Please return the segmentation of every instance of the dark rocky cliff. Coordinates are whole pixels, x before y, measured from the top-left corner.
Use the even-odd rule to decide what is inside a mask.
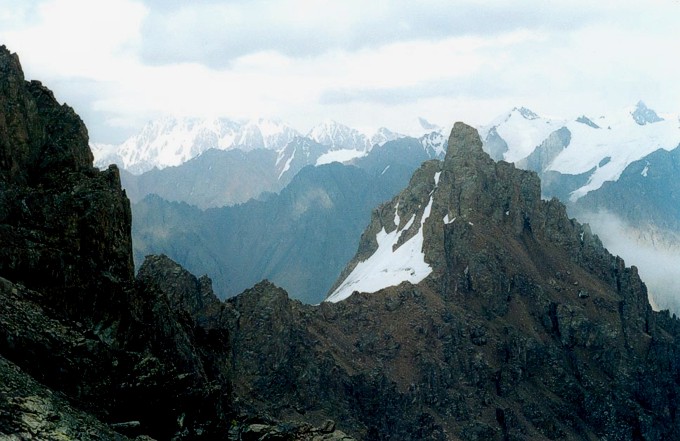
[[[217,301],[206,277],[198,279],[164,256],[148,258],[135,280],[132,273],[129,206],[114,168],[101,173],[92,168],[85,129],[76,115],[37,83],[25,83],[17,59],[0,47],[0,198],[0,435],[12,439],[127,439],[329,440],[386,439],[541,440],[545,439],[680,440],[676,400],[680,392],[680,323],[675,317],[651,311],[637,271],[609,254],[587,228],[570,219],[557,201],[542,202],[537,175],[488,158],[474,129],[458,123],[453,128],[445,161],[425,163],[398,198],[378,208],[361,242],[357,262],[375,251],[375,232],[397,228],[393,220],[397,202],[401,219],[424,219],[423,208],[431,202],[431,213],[422,225],[424,259],[432,268],[431,274],[416,286],[407,282],[372,293],[356,293],[340,303],[309,306],[290,300],[285,292],[265,280],[226,302]],[[417,221],[400,242],[418,233]]]
[[[0,353],[7,366],[15,366],[3,371],[5,384],[33,384],[17,380],[17,375],[29,376],[63,397],[74,406],[108,423],[135,421],[134,430],[163,437],[184,430],[193,424],[190,418],[178,425],[178,417],[186,412],[214,412],[221,407],[221,393],[211,392],[203,364],[196,350],[193,323],[170,308],[167,298],[157,289],[134,281],[130,230],[131,220],[129,202],[121,188],[117,169],[113,167],[101,172],[93,168],[86,127],[71,108],[58,103],[50,91],[37,82],[25,82],[18,58],[3,46],[0,50],[0,275],[3,281],[0,335]],[[31,388],[23,391],[28,396],[6,396],[2,407],[11,406],[0,426],[0,431],[26,436],[18,422],[26,420],[26,409],[11,407],[33,397]],[[82,439],[96,437],[86,428],[76,434],[68,427],[69,436]],[[51,439],[56,434],[28,429],[35,438]],[[201,401],[212,394],[217,398],[207,405]]]
[[[87,131],[81,120],[69,106],[58,104],[52,93],[37,81],[26,82],[17,58],[2,47],[0,55],[0,224],[3,246],[0,255],[0,275],[43,292],[54,306],[83,314],[82,319],[88,320],[101,313],[96,306],[100,296],[121,297],[119,291],[133,280],[130,232],[131,219],[129,202],[120,188],[118,172],[115,167],[101,173],[92,167],[92,155],[89,149]]]
[[[208,279],[194,280],[192,285],[182,291],[176,282],[189,275],[173,268],[169,274],[157,260],[150,260],[146,268],[154,268],[157,282],[149,280],[144,270],[136,281],[133,274],[130,207],[115,166],[101,172],[93,168],[86,127],[70,107],[58,103],[51,92],[36,81],[25,82],[17,56],[0,45],[0,437],[12,439],[121,439],[152,436],[157,439],[240,439],[268,433],[281,433],[279,439],[343,438],[331,424],[317,428],[302,423],[282,425],[263,415],[237,414],[232,410],[231,371],[228,330],[211,330],[194,315],[208,316],[215,301]],[[197,289],[200,297],[190,304],[192,290]]]

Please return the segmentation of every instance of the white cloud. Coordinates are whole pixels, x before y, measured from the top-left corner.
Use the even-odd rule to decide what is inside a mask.
[[[35,10],[35,17],[23,17],[25,27],[16,27],[2,34],[3,41],[13,50],[19,52],[24,65],[30,71],[45,75],[49,78],[78,76],[83,78],[104,80],[113,78],[131,62],[127,59],[135,55],[135,46],[139,44],[139,29],[148,9],[139,3],[131,1],[52,0],[38,4]]]
[[[482,1],[451,2],[432,0],[417,3],[404,1],[344,2],[292,0],[183,3],[123,0],[52,0],[32,3],[20,2],[0,12],[0,41],[19,54],[28,77],[42,80],[83,116],[95,141],[112,142],[112,138],[139,128],[148,119],[165,114],[230,116],[234,117],[271,116],[288,120],[303,131],[327,117],[361,127],[389,126],[403,133],[419,114],[446,126],[456,118],[480,125],[513,105],[527,105],[539,113],[561,115],[602,112],[643,100],[660,111],[676,111],[680,96],[676,79],[680,74],[674,55],[680,52],[673,18],[680,10],[678,2],[658,0],[642,8],[638,2],[572,2],[567,6],[534,0],[514,2]]]

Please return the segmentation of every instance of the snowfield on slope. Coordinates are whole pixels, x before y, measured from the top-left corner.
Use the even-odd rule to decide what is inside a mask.
[[[328,164],[335,162],[344,163],[367,155],[368,151],[362,151],[351,149],[341,149],[339,150],[332,150],[320,156],[317,160],[315,164],[317,166]]]
[[[384,227],[375,237],[379,247],[369,258],[359,263],[342,283],[326,300],[333,303],[341,301],[351,296],[354,291],[373,293],[390,286],[396,286],[405,281],[416,284],[423,280],[432,272],[432,268],[426,263],[423,248],[424,237],[423,232],[423,226],[430,214],[434,197],[434,190],[427,205],[424,209],[422,214],[419,228],[416,234],[398,248],[394,249],[402,233],[408,230],[415,220],[416,214],[412,216],[403,228],[399,229],[400,218],[398,214],[398,203],[395,208],[394,224],[398,226],[394,231],[387,233]],[[435,189],[438,184],[440,172],[435,174]]]

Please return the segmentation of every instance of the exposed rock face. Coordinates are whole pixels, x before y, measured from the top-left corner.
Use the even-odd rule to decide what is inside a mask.
[[[133,280],[130,232],[131,219],[129,203],[120,187],[118,172],[115,166],[102,173],[93,168],[86,127],[70,107],[58,104],[52,93],[38,82],[25,82],[18,58],[2,46],[0,50],[0,233],[3,239],[3,246],[0,252],[0,275],[46,294],[50,303],[74,314],[76,310],[83,316],[79,320],[101,319],[102,311],[97,306],[101,296],[122,298],[121,290]]]
[[[434,268],[432,274],[415,288],[405,284],[372,294],[353,295],[346,301],[371,311],[370,322],[381,322],[379,329],[385,334],[367,346],[360,344],[370,336],[380,335],[378,328],[364,329],[358,310],[351,313],[357,319],[339,333],[343,341],[350,340],[354,359],[363,358],[361,348],[369,348],[391,361],[377,369],[395,385],[406,376],[408,384],[419,385],[422,396],[402,395],[404,402],[429,403],[430,414],[448,434],[467,439],[590,439],[671,439],[679,435],[676,417],[662,409],[673,409],[678,383],[676,321],[650,311],[646,289],[634,268],[627,268],[621,259],[610,256],[587,227],[567,218],[564,206],[555,200],[541,201],[538,176],[503,162],[495,163],[484,153],[475,130],[457,122],[452,132],[445,163],[425,163],[402,194],[376,210],[371,224],[364,235],[352,266],[374,253],[376,232],[395,230],[393,216],[398,203],[399,219],[419,218],[431,197],[433,206],[424,227],[424,260]],[[413,407],[407,406],[397,411],[400,420],[408,420]],[[404,355],[412,364],[407,368],[395,368]],[[425,337],[409,335],[412,329],[420,329]],[[322,306],[331,310],[343,304]],[[417,357],[405,355],[415,349]],[[448,417],[455,408],[457,417]]]
[[[151,285],[155,285],[167,295],[170,305],[173,309],[185,311],[195,320],[200,320],[211,315],[213,310],[219,308],[220,302],[213,291],[211,279],[204,275],[198,279],[179,265],[164,255],[156,256],[151,255],[146,258],[138,273],[138,280]]]
[[[69,106],[58,104],[51,92],[36,82],[25,82],[17,57],[0,46],[0,276],[1,280],[0,355],[4,361],[1,383],[20,381],[21,388],[8,390],[9,417],[1,431],[19,437],[27,428],[19,424],[25,402],[13,395],[19,393],[43,407],[50,405],[69,413],[69,404],[43,393],[45,385],[93,417],[81,421],[78,415],[63,433],[80,439],[82,430],[98,433],[105,424],[92,422],[99,418],[108,423],[137,421],[131,433],[145,433],[164,438],[177,434],[192,434],[221,425],[215,412],[230,413],[222,405],[225,399],[207,377],[207,364],[200,358],[194,322],[171,308],[168,298],[156,287],[135,282],[133,274],[129,203],[121,187],[115,166],[101,173],[93,167],[85,126]],[[31,435],[34,439],[55,439],[54,426],[43,421]],[[195,421],[192,414],[203,413],[200,423]],[[33,418],[43,418],[37,410]],[[100,434],[114,433],[110,428]]]

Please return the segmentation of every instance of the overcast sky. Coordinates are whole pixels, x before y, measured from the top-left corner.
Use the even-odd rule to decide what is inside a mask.
[[[0,0],[0,43],[19,54],[27,79],[38,79],[54,91],[59,100],[73,106],[86,122],[93,142],[118,143],[139,130],[146,121],[163,116],[224,116],[236,119],[262,117],[285,120],[302,132],[328,118],[365,130],[386,126],[401,133],[413,130],[419,116],[446,127],[459,119],[479,126],[515,106],[526,106],[543,116],[576,117],[583,113],[594,116],[634,105],[639,99],[659,112],[680,113],[680,0],[613,1],[479,0],[462,1],[270,0],[191,1],[169,0]]]

